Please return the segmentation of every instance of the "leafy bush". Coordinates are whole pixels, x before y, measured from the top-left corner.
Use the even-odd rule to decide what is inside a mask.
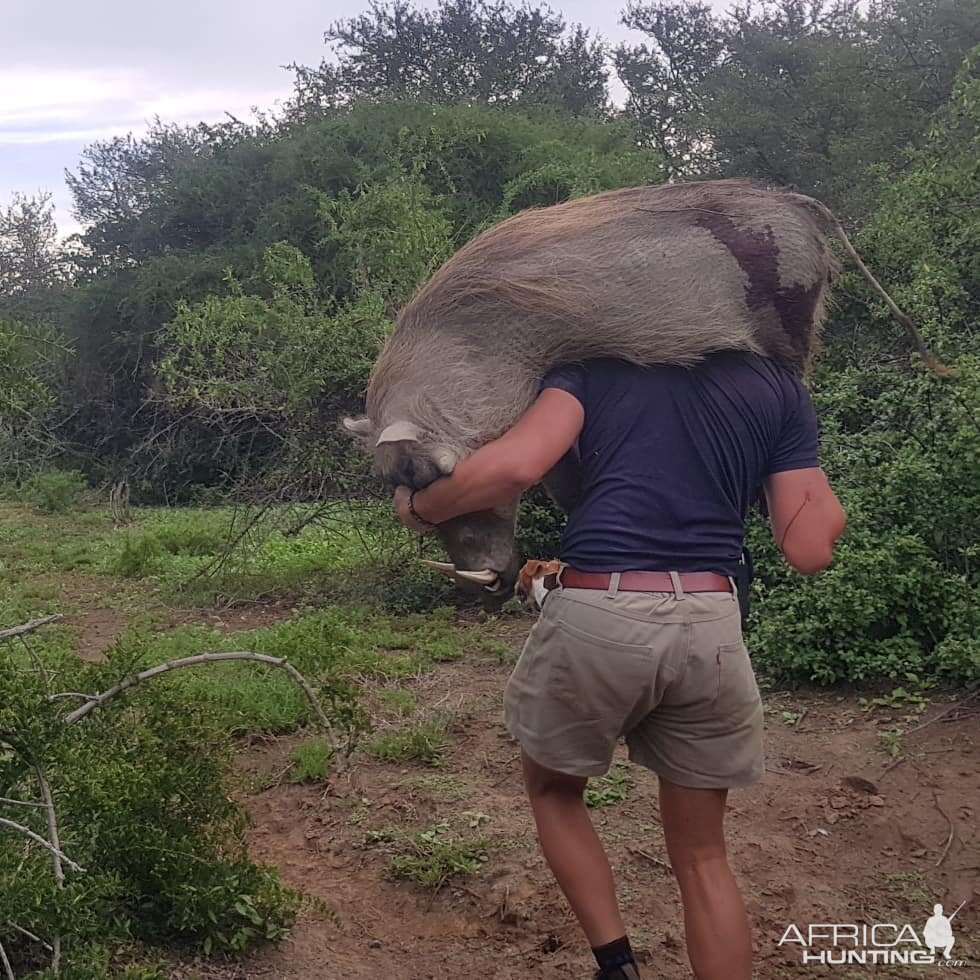
[[[65,513],[79,506],[89,491],[87,482],[83,474],[77,471],[52,470],[35,474],[26,484],[22,495],[24,499],[31,502],[40,512],[50,514]]]
[[[517,544],[521,555],[526,559],[549,560],[558,556],[560,548],[561,535],[566,523],[566,516],[553,502],[541,486],[534,488],[522,498],[518,518]]]
[[[596,779],[590,780],[584,795],[587,806],[591,808],[602,808],[622,802],[628,798],[631,782],[628,771],[628,767],[622,763],[617,763],[611,771],[606,776]]]
[[[157,681],[110,703],[72,727],[63,722],[67,701],[46,699],[44,681],[12,644],[0,645],[0,723],[6,750],[0,758],[0,796],[29,800],[39,797],[32,766],[40,764],[51,782],[64,852],[86,869],[84,874],[68,871],[64,890],[56,887],[48,854],[37,848],[25,853],[22,838],[6,833],[0,838],[0,939],[21,970],[42,966],[43,949],[9,926],[10,922],[41,937],[66,936],[66,954],[77,976],[95,976],[102,946],[126,940],[188,944],[204,950],[240,951],[286,934],[298,907],[298,898],[282,886],[274,872],[253,865],[247,857],[244,816],[224,786],[231,772],[230,745],[204,706],[186,698],[178,687]],[[38,633],[31,645],[57,683],[75,690],[102,690],[118,677],[119,664],[84,665],[53,636]],[[48,835],[42,812],[19,807],[13,817]]]
[[[227,511],[215,510],[169,510],[150,515],[142,525],[128,530],[117,553],[107,562],[109,572],[127,577],[141,577],[157,574],[175,563],[167,561],[168,557],[199,558],[213,558],[223,553],[231,542],[232,532]],[[189,570],[187,563],[176,563],[177,567]]]

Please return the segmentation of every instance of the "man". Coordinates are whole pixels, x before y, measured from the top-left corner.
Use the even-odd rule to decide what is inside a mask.
[[[949,917],[944,916],[944,908],[942,904],[935,904],[934,913],[927,921],[924,927],[923,936],[925,943],[935,956],[938,950],[943,950],[942,957],[948,960],[951,956],[951,950],[954,944],[954,936],[952,931],[951,920],[958,913],[959,908]]]
[[[505,699],[506,725],[522,746],[525,781],[544,855],[588,938],[604,980],[635,980],[639,975],[618,907],[611,869],[582,798],[587,780],[608,771],[617,739],[625,735],[631,759],[659,775],[661,815],[667,848],[683,899],[688,954],[697,980],[751,980],[751,934],[742,898],[727,861],[723,825],[727,791],[759,780],[764,773],[761,700],[744,643],[734,587],[749,505],[765,489],[773,533],[787,561],[801,572],[813,574],[830,564],[834,544],[845,526],[845,515],[817,461],[817,423],[809,395],[796,377],[768,360],[745,353],[721,352],[691,369],[600,361],[557,369],[545,378],[539,398],[512,430],[459,463],[452,475],[412,494],[404,486],[396,491],[395,506],[404,523],[422,532],[454,516],[503,504],[534,484],[577,443],[584,491],[564,533],[560,557],[565,565],[508,683]]]

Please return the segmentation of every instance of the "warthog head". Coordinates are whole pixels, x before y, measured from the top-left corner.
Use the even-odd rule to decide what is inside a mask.
[[[462,516],[440,525],[438,535],[450,558],[449,562],[424,561],[425,566],[452,577],[463,590],[480,594],[486,608],[497,608],[514,594],[520,562],[515,543],[515,530],[517,506],[516,500],[513,505]],[[441,477],[450,475],[462,453],[427,439],[416,424],[406,421],[393,422],[379,431],[368,417],[344,420],[345,429],[372,451],[376,471],[390,486],[404,485],[416,489],[422,489]]]

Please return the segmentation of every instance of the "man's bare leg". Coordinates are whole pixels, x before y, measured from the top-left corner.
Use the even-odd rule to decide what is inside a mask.
[[[552,871],[593,948],[603,946],[623,937],[626,931],[619,911],[613,877],[607,856],[592,823],[583,796],[587,782],[585,778],[570,776],[540,766],[525,754],[523,760],[525,783],[532,808],[543,853]]]
[[[724,839],[723,824],[727,790],[690,789],[660,778],[660,807],[668,854],[682,894],[688,955],[697,980],[752,980],[752,946],[750,926],[741,895],[728,863]]]

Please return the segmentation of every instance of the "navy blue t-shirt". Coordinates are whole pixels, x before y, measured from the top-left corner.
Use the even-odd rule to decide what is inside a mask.
[[[710,571],[735,576],[741,552],[745,518],[767,474],[817,466],[818,432],[816,416],[808,392],[793,374],[767,359],[743,352],[720,352],[693,368],[659,365],[642,367],[615,360],[599,360],[556,368],[545,377],[541,388],[557,388],[572,394],[584,407],[586,420],[578,442],[584,491],[562,538],[561,559],[575,569],[601,572],[636,570]]]

